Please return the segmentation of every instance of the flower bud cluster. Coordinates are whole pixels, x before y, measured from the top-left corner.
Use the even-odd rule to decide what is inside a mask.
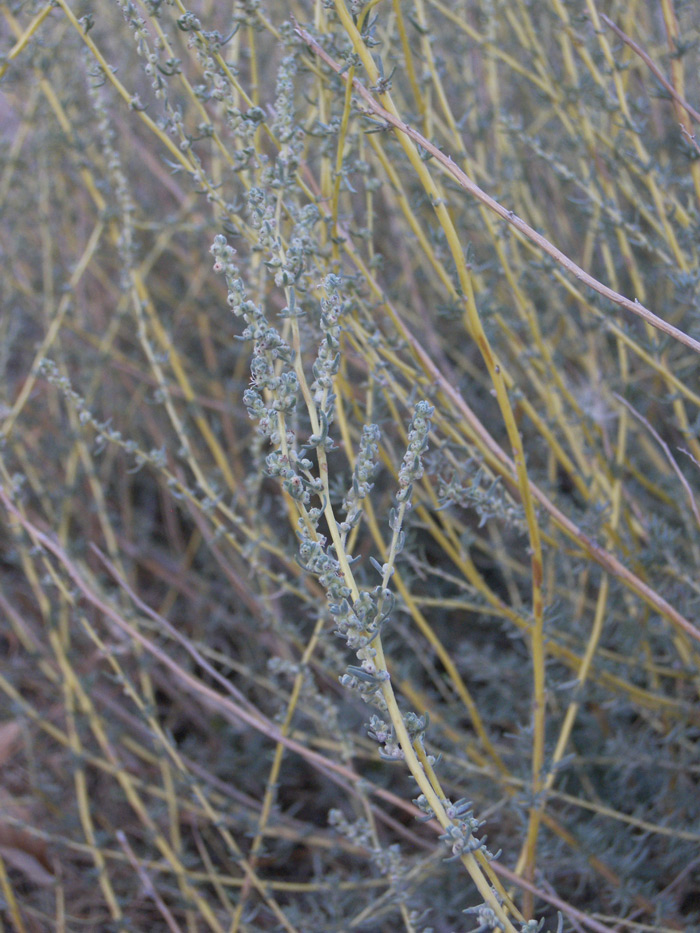
[[[349,665],[346,673],[338,677],[341,685],[357,692],[364,702],[386,711],[387,705],[381,689],[382,683],[389,679],[389,673],[385,670],[379,670],[373,662],[366,659],[361,666]],[[399,755],[384,755],[391,760],[398,760]]]
[[[292,679],[297,676],[301,669],[300,664],[277,656],[272,656],[267,663],[268,671],[273,675],[280,677],[285,677]]]
[[[318,494],[322,488],[321,480],[306,477],[296,471],[295,465],[306,471],[310,465],[310,461],[300,460],[294,451],[290,447],[288,455],[278,448],[265,457],[266,471],[268,476],[281,478],[284,489],[289,493],[292,498],[307,506],[309,505],[313,494]],[[289,433],[287,437],[288,446],[294,439],[293,434]],[[314,572],[310,567],[304,567]],[[270,436],[275,437],[274,433]]]
[[[449,478],[441,478],[438,485],[437,495],[442,507],[446,507],[454,503],[466,508],[470,507],[475,509],[479,517],[479,529],[492,518],[496,518],[520,529],[524,528],[524,511],[521,505],[515,503],[500,484],[500,478],[489,477],[482,466],[475,467],[474,461],[468,461],[463,468],[464,473],[470,475],[469,483],[461,482],[461,476],[453,475]]]
[[[304,523],[300,521],[299,526],[299,561],[304,569],[315,575],[326,591],[329,600],[347,601],[351,595],[351,591],[345,582],[342,569],[339,561],[329,553],[332,548],[326,548],[326,538],[319,534],[315,538],[311,536]]]
[[[356,525],[362,514],[361,500],[367,496],[373,487],[371,480],[377,468],[378,446],[381,435],[379,427],[375,423],[363,426],[358,452],[353,472],[352,485],[341,505],[346,514],[345,521],[340,524],[340,532],[346,532]]]
[[[134,37],[134,46],[138,55],[144,60],[144,71],[152,80],[152,87],[157,98],[167,98],[167,84],[164,78],[164,74],[174,74],[179,68],[179,62],[161,63],[159,68],[159,53],[162,48],[162,40],[158,37],[152,42],[152,35],[146,22],[138,13],[136,5],[130,0],[116,0],[124,18]]]
[[[453,822],[439,838],[450,846],[453,858],[457,858],[466,853],[483,850],[488,859],[497,858],[499,853],[493,854],[486,849],[487,836],[477,839],[476,834],[485,823],[475,818],[470,800],[463,798],[453,803],[446,798],[441,801],[447,817]],[[425,815],[421,820],[429,820],[435,818],[436,814],[423,793],[412,801]]]
[[[459,824],[451,824],[439,838],[446,843],[450,847],[452,854],[452,858],[458,858],[466,854],[475,852],[481,849],[485,849],[486,837],[479,839],[470,832],[468,826],[460,822]]]
[[[464,913],[475,915],[478,923],[477,929],[484,932],[489,931],[504,930],[505,927],[492,908],[485,904],[482,904],[475,907],[467,908]],[[494,891],[494,894],[498,893]]]
[[[274,106],[275,118],[272,125],[272,130],[282,144],[288,143],[293,137],[296,127],[294,117],[294,84],[293,80],[296,73],[296,60],[292,54],[283,59],[277,72],[276,97]]]
[[[331,291],[328,297],[321,300],[321,326],[324,333],[324,337],[320,344],[318,354],[313,366],[314,381],[311,386],[315,404],[325,406],[328,394],[332,392],[334,376],[338,373],[340,361],[340,326],[339,322],[342,311],[341,299],[336,291]],[[329,282],[338,278],[332,275],[327,277],[325,288],[329,289]]]
[[[283,371],[277,376],[273,362],[276,353],[263,350],[260,346],[256,345],[251,363],[251,381],[253,386],[259,390],[267,389],[273,398],[271,405],[272,411],[289,413],[295,408],[299,389],[298,377],[294,371]]]
[[[352,606],[346,597],[337,603],[333,602],[328,604],[336,624],[336,634],[345,638],[348,647],[359,650],[376,638],[385,622],[390,615],[393,608],[393,594],[388,590],[377,587],[370,591],[362,590]]]
[[[427,711],[422,717],[412,711],[404,715],[404,723],[412,742],[417,741],[422,742],[428,723],[428,716]]]
[[[371,850],[374,846],[374,842],[368,820],[361,818],[351,823],[339,809],[333,809],[329,811],[328,817],[329,825],[347,839],[357,845]]]
[[[406,880],[408,867],[401,853],[400,844],[394,843],[385,848],[380,848],[373,853],[371,860],[383,876],[388,878],[395,893],[400,896],[406,887]]]
[[[225,236],[221,234],[217,234],[210,249],[210,253],[214,256],[215,260],[213,267],[214,272],[225,276],[229,290],[231,292],[232,285],[238,276],[238,269],[233,260],[236,250],[228,244]],[[238,279],[241,289],[244,284]]]
[[[292,413],[296,407],[299,388],[298,376],[290,369],[279,371],[276,362],[280,360],[289,366],[293,358],[293,351],[276,329],[267,320],[261,307],[248,299],[246,289],[233,260],[236,251],[226,243],[224,235],[217,235],[210,250],[215,260],[213,270],[225,276],[228,290],[228,303],[234,314],[244,319],[247,325],[242,334],[242,339],[251,339],[255,341],[251,365],[251,386],[244,394],[243,399],[251,419],[258,421],[258,431],[276,447],[282,444],[284,423],[279,416]],[[294,443],[294,434],[285,430],[283,439],[288,448]],[[263,399],[264,392],[268,393],[268,405]],[[264,203],[257,199],[252,198],[254,204]],[[292,466],[288,461],[284,469],[288,469]],[[279,470],[272,473],[279,476]]]
[[[374,864],[381,875],[389,879],[394,893],[403,901],[403,893],[406,885],[407,869],[399,844],[395,843],[385,848],[377,845],[369,824],[367,820],[361,818],[353,822],[349,821],[339,809],[332,809],[328,814],[329,825],[351,842],[369,851],[370,861]]]
[[[284,262],[280,262],[280,265],[275,275],[275,284],[280,287],[288,287],[296,284],[300,279],[305,268],[306,262],[306,249],[302,240],[297,237],[293,237],[290,241],[285,253]]]
[[[384,760],[393,761],[403,760],[405,756],[396,738],[393,725],[386,722],[376,715],[372,715],[368,724],[368,735],[380,744],[379,754]]]
[[[225,117],[227,125],[240,144],[240,148],[235,149],[232,153],[234,162],[233,171],[240,171],[250,165],[256,154],[255,143],[255,137],[258,127],[265,121],[265,113],[260,107],[254,106],[246,111],[242,111],[231,101],[227,101],[225,107]]]
[[[475,932],[479,931],[483,933],[506,929],[503,921],[499,919],[492,907],[485,903],[465,909],[463,913],[475,916],[478,925]],[[535,919],[523,921],[518,925],[520,933],[540,933],[545,923],[545,917],[539,920]],[[557,933],[562,933],[563,927],[563,918],[560,912],[558,916]],[[501,905],[502,897],[496,889],[492,888],[492,892],[496,901]]]
[[[130,186],[123,168],[122,161],[117,148],[117,138],[108,109],[107,103],[101,87],[88,84],[88,93],[97,118],[97,136],[103,151],[111,189],[119,222],[119,231],[117,245],[121,264],[120,285],[123,291],[127,291],[131,283],[131,274],[135,263],[136,247],[134,239],[134,219],[136,212],[136,207],[130,192]]]
[[[413,418],[410,424],[408,435],[408,446],[398,476],[400,490],[395,497],[398,503],[409,502],[412,494],[413,483],[421,478],[423,474],[422,454],[428,449],[428,437],[431,424],[430,419],[435,409],[426,401],[421,401],[416,404]]]
[[[248,193],[247,203],[250,226],[259,231],[256,249],[266,253],[278,253],[278,236],[276,228],[275,209],[274,201],[270,198],[266,190],[260,187],[252,187]]]

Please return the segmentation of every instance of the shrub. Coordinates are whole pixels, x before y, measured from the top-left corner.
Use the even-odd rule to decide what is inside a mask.
[[[0,911],[16,929],[378,931],[689,929],[700,921],[698,764],[699,514],[698,264],[700,181],[697,26],[692,3],[596,4],[372,0],[280,3],[143,0],[94,5],[59,0],[5,5],[0,185],[3,254],[1,486],[3,521],[2,666]]]

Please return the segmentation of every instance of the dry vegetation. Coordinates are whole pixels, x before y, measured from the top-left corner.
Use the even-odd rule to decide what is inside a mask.
[[[3,266],[0,318],[0,930],[428,933],[691,930],[700,925],[700,511],[700,266],[700,99],[697,7],[681,0],[290,0],[198,0],[189,12],[179,0],[56,1],[0,4],[0,248]]]

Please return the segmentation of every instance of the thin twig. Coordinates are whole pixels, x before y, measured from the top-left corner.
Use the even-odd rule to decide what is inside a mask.
[[[282,734],[278,726],[257,710],[252,712],[232,698],[222,695],[197,678],[123,617],[110,602],[97,594],[84,575],[57,540],[37,527],[15,506],[4,487],[0,485],[0,500],[8,511],[25,530],[33,542],[55,556],[85,599],[123,632],[139,644],[172,673],[181,687],[197,697],[210,708],[216,709],[223,717],[238,724],[242,722],[276,742],[280,742],[316,767],[330,779],[345,786],[353,786],[363,778],[350,768],[306,747],[302,743]],[[421,811],[392,792],[373,785],[371,790],[373,794],[414,817],[421,816]],[[188,651],[199,654],[191,644]],[[230,694],[232,685],[227,687]]]
[[[632,300],[605,285],[584,270],[512,211],[504,207],[472,181],[458,165],[418,131],[383,107],[357,78],[352,78],[352,84],[371,110],[385,122],[406,135],[432,156],[457,182],[461,187],[533,242],[545,253],[574,276],[578,280],[614,303],[628,310],[662,332],[700,354],[700,342],[656,315],[636,299]],[[350,79],[342,68],[316,41],[307,31],[294,21],[296,33],[321,59],[345,81]]]
[[[672,97],[677,101],[696,122],[700,124],[700,113],[696,110],[677,92],[673,86],[665,77],[661,71],[648,54],[633,40],[625,33],[605,14],[600,14],[600,18],[611,28],[622,41],[626,44],[644,61],[655,76]]]
[[[652,435],[662,448],[666,456],[687,494],[694,515],[697,523],[700,527],[700,512],[693,493],[687,480],[673,457],[667,444],[644,416],[640,413],[628,402],[616,393],[612,395],[631,412],[641,423],[645,425]]]
[[[116,836],[128,860],[138,875],[142,883],[145,894],[154,901],[171,933],[182,933],[182,929],[161,897],[143,866],[141,865],[131,847],[123,830],[117,830]]]
[[[694,148],[697,152],[700,156],[700,146],[695,135],[690,133],[686,127],[681,124],[680,127],[682,134]]]
[[[537,501],[549,514],[558,528],[568,537],[575,542],[601,567],[614,576],[673,624],[681,628],[699,642],[700,632],[687,618],[623,564],[612,554],[581,530],[578,525],[559,509],[539,486],[530,480],[532,494]],[[493,437],[452,382],[442,373],[386,296],[383,300],[393,322],[421,364],[425,373],[436,383],[454,405],[464,420],[483,443],[488,452],[503,468],[501,475],[514,494],[519,494],[513,461]]]

